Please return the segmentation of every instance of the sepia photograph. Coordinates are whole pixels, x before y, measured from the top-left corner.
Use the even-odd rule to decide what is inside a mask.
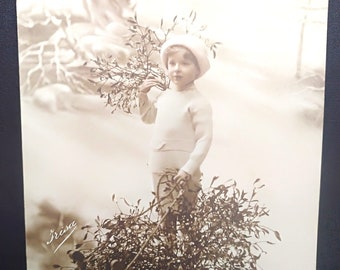
[[[27,269],[149,269],[230,269],[287,270],[316,269],[318,220],[324,113],[328,0],[292,0],[276,3],[266,0],[249,1],[157,0],[115,0],[31,1],[17,0],[18,57],[19,63],[23,175]]]

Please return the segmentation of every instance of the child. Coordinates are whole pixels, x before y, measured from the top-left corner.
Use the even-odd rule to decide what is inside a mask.
[[[148,77],[140,87],[139,104],[141,119],[146,123],[155,123],[154,132],[151,144],[152,148],[150,159],[150,165],[153,176],[154,185],[156,196],[161,202],[160,214],[165,214],[172,201],[168,199],[162,200],[169,192],[165,182],[164,172],[169,169],[173,169],[177,172],[173,178],[176,181],[184,181],[184,198],[190,208],[194,207],[197,198],[197,194],[201,187],[200,180],[201,176],[200,167],[207,154],[211,144],[212,136],[212,115],[211,106],[196,88],[194,82],[206,72],[210,67],[205,44],[198,38],[188,35],[174,36],[164,43],[161,49],[161,58],[162,64],[171,82],[170,89],[161,93],[155,101],[151,101],[147,95],[151,88],[160,82],[154,77]],[[172,199],[176,199],[176,194],[172,194]]]

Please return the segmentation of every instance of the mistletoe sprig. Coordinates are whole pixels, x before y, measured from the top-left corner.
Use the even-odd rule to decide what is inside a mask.
[[[216,270],[235,269],[245,269],[254,270],[258,269],[258,262],[262,255],[266,253],[263,246],[275,244],[275,240],[268,239],[271,238],[281,240],[279,232],[269,228],[262,224],[261,219],[269,214],[267,207],[260,205],[256,195],[264,186],[256,179],[252,192],[248,193],[236,187],[236,181],[229,181],[223,184],[215,185],[216,177],[207,191],[200,191],[196,207],[191,212],[185,211],[185,200],[180,191],[173,202],[179,207],[172,208],[174,204],[170,205],[166,215],[171,215],[172,226],[161,226],[164,216],[157,215],[158,201],[155,197],[146,209],[142,207],[139,200],[134,204],[130,204],[124,199],[129,211],[121,211],[112,218],[102,219],[97,217],[95,226],[89,225],[83,226],[84,234],[83,241],[77,244],[73,250],[68,251],[69,258],[78,266],[73,269],[90,270],[113,269],[129,270],[190,269],[212,269]],[[169,197],[172,191],[182,190],[181,184],[172,180],[168,180]],[[69,269],[65,266],[55,265],[56,269]]]
[[[202,32],[206,29],[206,26],[196,27],[196,12],[191,11],[189,16],[180,18],[175,16],[167,28],[162,18],[159,27],[153,28],[141,25],[138,20],[136,15],[132,18],[128,19],[129,29],[129,34],[125,45],[130,48],[131,54],[125,62],[120,61],[112,56],[106,58],[98,57],[92,61],[91,76],[90,82],[97,86],[97,91],[101,97],[106,99],[106,105],[112,107],[112,113],[118,109],[126,113],[131,113],[137,107],[138,89],[139,85],[150,75],[158,79],[159,83],[156,87],[163,91],[167,89],[169,85],[169,81],[160,64],[159,57],[160,49],[162,45],[168,38],[170,34],[178,32],[185,33],[189,33],[197,36],[202,39],[215,57],[217,48],[220,42],[212,42],[202,36]]]

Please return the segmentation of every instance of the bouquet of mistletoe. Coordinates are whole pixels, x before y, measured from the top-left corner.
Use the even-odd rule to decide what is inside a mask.
[[[203,37],[202,32],[206,29],[206,25],[196,27],[196,12],[191,11],[189,16],[181,18],[177,16],[174,17],[169,27],[164,27],[164,20],[162,19],[158,28],[153,28],[144,26],[139,23],[136,15],[132,18],[128,19],[129,26],[127,40],[125,45],[131,48],[131,53],[125,62],[111,56],[105,58],[99,57],[90,61],[91,65],[91,79],[88,80],[97,87],[97,91],[101,97],[106,99],[106,105],[112,107],[112,113],[118,109],[126,113],[131,113],[137,106],[138,88],[141,83],[150,75],[159,79],[158,88],[163,91],[167,89],[169,85],[169,81],[160,64],[159,57],[160,48],[170,35],[177,32],[189,33],[197,36],[203,40],[215,58],[216,50],[220,42],[213,42],[208,39]],[[86,65],[90,65],[87,61]]]

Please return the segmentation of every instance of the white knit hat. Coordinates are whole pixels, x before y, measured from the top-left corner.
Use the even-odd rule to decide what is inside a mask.
[[[196,36],[188,35],[177,35],[172,37],[168,40],[162,45],[160,53],[161,61],[165,70],[167,70],[167,56],[165,52],[169,47],[177,45],[182,46],[190,50],[197,60],[199,66],[200,72],[197,78],[201,77],[204,74],[209,70],[210,66],[208,57],[207,48],[203,41]]]

